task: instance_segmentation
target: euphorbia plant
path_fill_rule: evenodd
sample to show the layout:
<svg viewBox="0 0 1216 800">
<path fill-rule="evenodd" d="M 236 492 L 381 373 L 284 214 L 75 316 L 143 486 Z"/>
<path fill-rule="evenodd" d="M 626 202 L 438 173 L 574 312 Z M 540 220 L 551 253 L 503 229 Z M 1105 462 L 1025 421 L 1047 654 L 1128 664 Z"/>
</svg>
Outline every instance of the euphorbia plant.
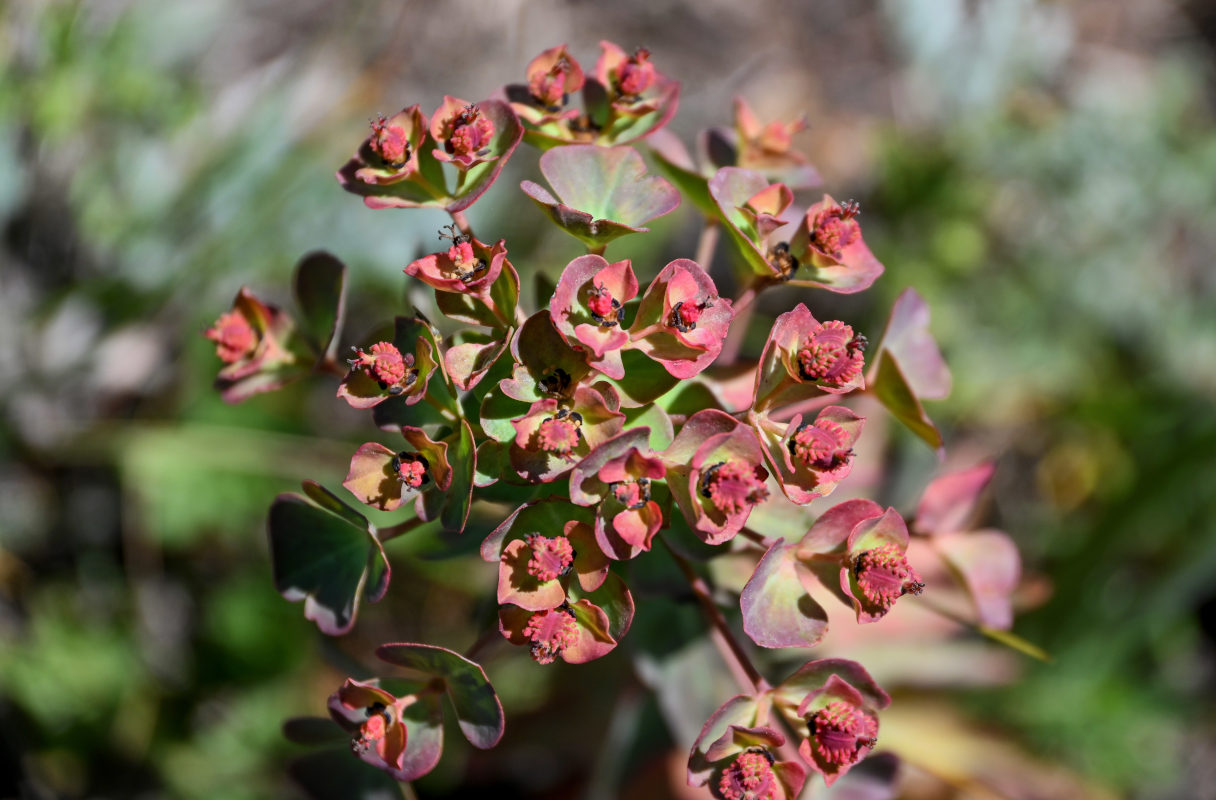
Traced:
<svg viewBox="0 0 1216 800">
<path fill-rule="evenodd" d="M 818 179 L 791 139 L 803 123 L 761 123 L 743 100 L 736 101 L 735 131 L 705 133 L 699 168 L 662 127 L 674 112 L 679 90 L 642 48 L 630 53 L 606 41 L 594 70 L 586 72 L 563 44 L 537 55 L 519 83 L 478 104 L 448 97 L 428 119 L 417 104 L 372 122 L 370 134 L 338 174 L 341 185 L 374 208 L 438 207 L 451 213 L 442 248 L 407 265 L 404 273 L 434 290 L 432 313 L 448 319 L 448 336 L 414 309 L 355 342 L 344 365 L 336 359 L 346 270 L 332 255 L 311 254 L 297 268 L 298 320 L 244 290 L 206 333 L 224 364 L 218 385 L 233 402 L 313 370 L 340 375 L 336 397 L 370 412 L 380 435 L 352 452 L 342 497 L 312 482 L 273 501 L 268 524 L 276 587 L 328 635 L 350 631 L 362 601 L 377 602 L 390 588 L 391 564 L 382 544 L 430 523 L 460 535 L 474 505 L 512 503 L 480 546 L 481 557 L 496 565 L 497 627 L 464 654 L 422 643 L 386 643 L 376 654 L 412 677 L 348 678 L 328 703 L 358 758 L 405 782 L 427 774 L 440 759 L 444 694 L 473 746 L 491 747 L 503 736 L 503 711 L 478 657 L 495 638 L 522 647 L 537 664 L 590 662 L 616 649 L 626 637 L 636 612 L 624 562 L 646 558 L 672 559 L 686 579 L 742 685 L 705 724 L 690 753 L 688 781 L 723 799 L 795 797 L 815 772 L 831 785 L 877 746 L 881 712 L 891 700 L 861 665 L 844 658 L 814 659 L 783 676 L 734 632 L 702 565 L 689 560 L 689 541 L 708 559 L 727 552 L 749 559 L 751 574 L 737 601 L 744 632 L 760 648 L 814 647 L 828 634 L 822 599 L 831 594 L 863 623 L 879 622 L 901 599 L 927 588 L 910 556 L 912 536 L 926 540 L 974 602 L 974 626 L 984 630 L 1008 626 L 1018 556 L 999 531 L 969 532 L 968 517 L 992 470 L 985 465 L 930 484 L 913 523 L 868 499 L 826 500 L 851 473 L 871 396 L 937 450 L 943 441 L 920 401 L 944 396 L 950 377 L 928 329 L 928 308 L 912 289 L 901 295 L 876 349 L 853 323 L 812 313 L 822 292 L 854 293 L 868 288 L 884 271 L 862 238 L 858 204 L 822 196 L 794 215 L 795 193 Z M 556 225 L 588 248 L 565 266 L 541 309 L 526 309 L 505 239 L 475 236 L 463 212 L 489 189 L 522 140 L 543 150 L 538 163 L 553 192 L 529 180 L 520 187 Z M 712 236 L 705 236 L 699 258 L 640 265 L 604 254 L 609 244 L 679 205 L 681 190 L 692 198 L 710 232 L 725 228 L 735 249 L 735 276 L 712 274 Z M 758 294 L 780 286 L 803 287 L 798 301 L 771 324 L 757 359 L 739 357 Z M 754 510 L 771 503 L 811 507 L 815 523 L 797 528 Z M 628 144 L 655 133 L 659 164 L 677 184 L 647 173 L 641 154 Z M 378 528 L 346 500 L 402 516 L 397 524 Z"/>
</svg>

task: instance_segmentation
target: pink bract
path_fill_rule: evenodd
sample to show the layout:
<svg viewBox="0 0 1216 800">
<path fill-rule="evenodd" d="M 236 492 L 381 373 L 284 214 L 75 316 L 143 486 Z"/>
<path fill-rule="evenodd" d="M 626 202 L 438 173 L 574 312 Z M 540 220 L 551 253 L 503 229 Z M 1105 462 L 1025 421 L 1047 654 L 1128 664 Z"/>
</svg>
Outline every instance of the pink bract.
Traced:
<svg viewBox="0 0 1216 800">
<path fill-rule="evenodd" d="M 629 342 L 629 335 L 621 324 L 622 306 L 638 294 L 638 284 L 629 260 L 610 263 L 600 255 L 587 255 L 575 259 L 568 264 L 560 278 L 550 305 L 550 313 L 555 327 L 570 346 L 585 349 L 587 362 L 594 368 L 615 379 L 624 378 L 624 370 L 619 350 Z"/>
<path fill-rule="evenodd" d="M 672 376 L 683 379 L 695 376 L 711 364 L 720 354 L 733 314 L 731 301 L 720 297 L 713 281 L 701 266 L 689 259 L 678 259 L 671 262 L 659 273 L 643 295 L 630 335 L 632 346 L 663 365 Z"/>
</svg>

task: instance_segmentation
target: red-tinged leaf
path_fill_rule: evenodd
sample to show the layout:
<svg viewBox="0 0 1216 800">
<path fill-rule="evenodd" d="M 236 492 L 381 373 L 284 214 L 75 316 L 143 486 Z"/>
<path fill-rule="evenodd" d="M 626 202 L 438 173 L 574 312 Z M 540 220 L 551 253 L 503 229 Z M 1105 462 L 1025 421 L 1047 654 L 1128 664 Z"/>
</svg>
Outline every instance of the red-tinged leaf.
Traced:
<svg viewBox="0 0 1216 800">
<path fill-rule="evenodd" d="M 718 208 L 709 192 L 708 177 L 698 172 L 683 144 L 676 135 L 667 130 L 659 130 L 646 139 L 659 168 L 679 190 L 705 217 L 714 218 L 718 216 Z"/>
<path fill-rule="evenodd" d="M 892 753 L 881 753 L 870 756 L 856 765 L 823 793 L 822 800 L 892 800 L 900 794 L 897 785 L 900 760 Z"/>
<path fill-rule="evenodd" d="M 575 664 L 587 663 L 605 655 L 616 647 L 618 641 L 610 634 L 611 622 L 606 612 L 585 598 L 570 605 L 578 627 L 578 636 L 574 644 L 563 651 L 560 657 L 568 663 Z"/>
<path fill-rule="evenodd" d="M 740 600 L 744 631 L 758 645 L 769 648 L 810 647 L 818 644 L 827 631 L 828 622 L 826 612 L 812 597 L 809 590 L 810 579 L 794 556 L 795 547 L 779 542 L 770 547 L 757 565 L 756 569 L 744 588 Z"/>
<path fill-rule="evenodd" d="M 929 331 L 930 313 L 927 303 L 914 289 L 908 288 L 901 293 L 893 306 L 879 350 L 889 352 L 898 364 L 904 378 L 913 394 L 922 399 L 936 400 L 944 398 L 950 393 L 952 377 L 935 340 Z"/>
<path fill-rule="evenodd" d="M 842 680 L 858 692 L 869 706 L 875 710 L 882 710 L 890 704 L 890 697 L 860 664 L 851 660 L 836 658 L 828 658 L 809 661 L 784 680 L 773 692 L 783 705 L 792 708 L 798 707 L 809 694 L 825 687 L 833 675 Z"/>
<path fill-rule="evenodd" d="M 365 597 L 372 602 L 379 600 L 387 588 L 390 576 L 389 564 L 373 528 L 366 519 L 319 485 L 308 482 L 304 488 L 314 502 L 295 494 L 281 494 L 271 506 L 268 523 L 269 544 L 276 588 L 288 601 L 305 601 L 305 617 L 315 622 L 321 631 L 330 635 L 341 635 L 353 627 L 361 599 Z"/>
<path fill-rule="evenodd" d="M 540 158 L 540 168 L 557 197 L 532 181 L 523 181 L 520 186 L 558 226 L 590 247 L 601 247 L 620 236 L 649 230 L 640 226 L 675 209 L 680 203 L 680 193 L 662 177 L 648 175 L 640 155 L 631 147 L 604 147 L 593 145 L 570 145 L 549 150 Z"/>
<path fill-rule="evenodd" d="M 392 511 L 400 507 L 404 501 L 401 481 L 398 474 L 393 471 L 391 465 L 396 455 L 392 450 L 378 443 L 365 443 L 357 450 L 352 459 L 349 472 L 342 485 L 363 503 L 385 511 Z"/>
<path fill-rule="evenodd" d="M 725 222 L 728 235 L 747 267 L 749 273 L 767 278 L 776 276 L 777 272 L 766 258 L 764 238 L 754 227 L 752 220 L 741 210 L 751 198 L 769 186 L 769 182 L 761 173 L 733 167 L 724 167 L 718 171 L 708 184 L 709 192 L 717 206 L 719 215 Z"/>
<path fill-rule="evenodd" d="M 557 578 L 541 582 L 527 570 L 532 556 L 532 550 L 524 539 L 514 539 L 506 545 L 500 560 L 497 599 L 498 604 L 510 603 L 530 611 L 540 611 L 558 607 L 566 598 L 566 590 Z"/>
<path fill-rule="evenodd" d="M 301 330 L 319 358 L 333 358 L 344 314 L 345 304 L 345 264 L 327 252 L 317 251 L 306 255 L 297 265 L 294 280 L 294 290 L 300 313 Z"/>
<path fill-rule="evenodd" d="M 506 541 L 515 538 L 521 538 L 530 533 L 539 533 L 546 536 L 553 536 L 564 530 L 567 522 L 578 521 L 590 526 L 594 515 L 594 510 L 575 505 L 565 498 L 551 497 L 542 500 L 526 503 L 520 506 L 486 537 L 481 546 L 480 553 L 486 562 L 498 562 Z"/>
<path fill-rule="evenodd" d="M 879 354 L 875 378 L 870 390 L 896 418 L 906 425 L 909 429 L 941 454 L 943 444 L 943 440 L 940 432 L 928 416 L 916 395 L 913 392 L 896 361 L 886 349 Z"/>
<path fill-rule="evenodd" d="M 895 544 L 902 552 L 908 548 L 909 536 L 906 524 L 901 515 L 893 508 L 888 508 L 882 515 L 861 521 L 852 530 L 847 542 L 848 553 L 854 556 L 864 551 L 871 550 L 887 544 Z"/>
<path fill-rule="evenodd" d="M 933 544 L 965 587 L 976 607 L 979 624 L 995 629 L 1007 629 L 1012 626 L 1013 616 L 1011 599 L 1021 575 L 1021 563 L 1017 548 L 1005 533 L 993 529 L 973 532 L 945 534 L 934 537 Z"/>
<path fill-rule="evenodd" d="M 505 446 L 496 441 L 489 439 L 482 442 L 477 449 L 473 484 L 475 488 L 483 488 L 492 485 L 497 482 L 508 465 Z"/>
<path fill-rule="evenodd" d="M 917 509 L 914 527 L 919 532 L 930 534 L 940 534 L 967 530 L 981 495 L 989 483 L 995 471 L 995 463 L 985 462 L 975 467 L 942 475 L 932 481 L 925 490 Z"/>
<path fill-rule="evenodd" d="M 690 786 L 701 786 L 707 782 L 715 769 L 715 765 L 707 757 L 708 750 L 728 732 L 730 726 L 734 725 L 746 727 L 754 724 L 758 711 L 758 702 L 756 698 L 743 695 L 737 695 L 729 700 L 716 710 L 705 723 L 693 745 L 689 758 L 687 780 Z"/>
<path fill-rule="evenodd" d="M 470 341 L 450 347 L 445 354 L 445 366 L 454 383 L 461 389 L 467 391 L 475 387 L 506 349 L 506 340 L 493 340 L 488 342 L 478 341 Z"/>
<path fill-rule="evenodd" d="M 620 576 L 613 572 L 608 572 L 606 580 L 593 592 L 584 592 L 580 586 L 570 586 L 570 597 L 577 597 L 592 603 L 603 611 L 608 621 L 606 631 L 611 638 L 618 641 L 627 633 L 633 621 L 635 606 L 631 593 Z"/>
<path fill-rule="evenodd" d="M 854 528 L 860 523 L 865 520 L 882 516 L 884 512 L 881 506 L 868 499 L 855 499 L 840 503 L 824 512 L 798 543 L 798 552 L 800 557 L 805 558 L 818 554 L 839 554 L 845 552 L 848 539 Z"/>
<path fill-rule="evenodd" d="M 450 650 L 430 645 L 409 643 L 382 644 L 376 651 L 377 656 L 386 662 L 442 679 L 462 733 L 475 747 L 486 749 L 494 746 L 500 740 L 504 727 L 504 718 L 501 704 L 482 667 L 477 663 Z M 413 730 L 409 729 L 412 744 Z"/>
</svg>

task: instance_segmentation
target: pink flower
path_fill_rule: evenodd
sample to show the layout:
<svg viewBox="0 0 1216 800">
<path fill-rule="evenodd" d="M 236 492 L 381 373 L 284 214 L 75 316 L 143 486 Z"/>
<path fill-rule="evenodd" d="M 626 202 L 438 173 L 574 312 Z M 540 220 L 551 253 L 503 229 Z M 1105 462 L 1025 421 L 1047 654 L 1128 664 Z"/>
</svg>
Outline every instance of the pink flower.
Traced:
<svg viewBox="0 0 1216 800">
<path fill-rule="evenodd" d="M 853 446 L 861 432 L 865 420 L 842 406 L 829 406 L 821 411 L 813 421 L 804 422 L 801 414 L 791 419 L 783 436 L 773 443 L 774 436 L 766 432 L 764 436 L 769 444 L 770 463 L 786 496 L 795 503 L 804 504 L 829 494 L 850 472 L 853 458 Z"/>
<path fill-rule="evenodd" d="M 546 111 L 555 111 L 564 106 L 569 95 L 580 90 L 584 83 L 584 73 L 578 62 L 569 53 L 565 44 L 543 51 L 530 62 L 526 70 L 529 91 L 534 102 Z"/>
<path fill-rule="evenodd" d="M 371 122 L 372 133 L 355 154 L 354 161 L 346 167 L 359 182 L 371 185 L 389 185 L 409 179 L 417 173 L 419 149 L 427 137 L 427 123 L 418 105 L 413 105 L 387 119 L 381 115 Z"/>
<path fill-rule="evenodd" d="M 625 376 L 619 350 L 628 344 L 630 338 L 622 324 L 622 306 L 638 294 L 638 284 L 629 260 L 609 264 L 601 255 L 587 255 L 575 259 L 568 264 L 560 277 L 549 309 L 555 326 L 569 346 L 584 349 L 590 366 L 617 380 Z"/>
<path fill-rule="evenodd" d="M 533 402 L 527 414 L 511 421 L 517 434 L 510 448 L 510 463 L 522 477 L 533 482 L 549 482 L 565 474 L 594 447 L 619 432 L 625 417 L 618 410 L 619 402 L 614 391 L 609 388 L 607 394 L 581 384 L 575 390 L 568 404 L 552 396 Z"/>
<path fill-rule="evenodd" d="M 663 461 L 652 454 L 646 446 L 650 428 L 635 428 L 613 437 L 596 448 L 576 466 L 570 477 L 570 491 L 572 502 L 596 508 L 595 533 L 597 543 L 603 552 L 614 559 L 628 559 L 650 549 L 653 538 L 662 525 L 663 517 L 659 504 L 652 498 L 652 482 L 664 478 L 666 473 Z"/>
<path fill-rule="evenodd" d="M 389 692 L 379 687 L 378 681 L 361 682 L 348 678 L 337 692 L 330 696 L 328 705 L 331 716 L 343 727 L 353 734 L 351 749 L 361 760 L 386 772 L 401 780 L 409 780 L 416 776 L 406 774 L 404 759 L 409 739 L 402 711 L 413 701 L 412 697 L 397 698 Z"/>
<path fill-rule="evenodd" d="M 218 374 L 216 382 L 227 402 L 237 402 L 254 393 L 276 389 L 294 376 L 287 376 L 282 368 L 299 360 L 292 348 L 294 333 L 294 322 L 285 312 L 256 298 L 247 288 L 242 288 L 235 299 L 231 310 L 222 314 L 202 335 L 216 343 L 216 354 L 225 364 Z"/>
<path fill-rule="evenodd" d="M 659 362 L 676 378 L 689 378 L 695 376 L 711 364 L 719 355 L 733 315 L 730 300 L 719 297 L 714 282 L 700 265 L 688 259 L 678 259 L 671 262 L 659 273 L 643 295 L 636 319 L 629 332 L 632 346 Z"/>
<path fill-rule="evenodd" d="M 437 159 L 453 163 L 463 171 L 477 164 L 497 158 L 493 151 L 493 138 L 496 131 L 494 123 L 477 105 L 446 95 L 443 103 L 432 116 L 430 131 L 438 146 L 433 152 Z"/>
<path fill-rule="evenodd" d="M 697 412 L 687 421 L 663 455 L 668 468 L 668 484 L 685 518 L 703 540 L 710 544 L 721 544 L 734 537 L 745 524 L 752 508 L 769 496 L 766 482 L 768 473 L 764 466 L 761 445 L 752 429 L 724 412 L 710 409 Z"/>
<path fill-rule="evenodd" d="M 405 269 L 405 273 L 419 279 L 439 291 L 464 294 L 485 295 L 499 275 L 506 260 L 505 242 L 501 240 L 491 247 L 477 240 L 458 233 L 453 225 L 446 237 L 442 232 L 439 237 L 451 240 L 451 245 L 446 252 L 433 253 L 411 262 Z"/>
<path fill-rule="evenodd" d="M 798 256 L 817 269 L 844 267 L 857 274 L 871 275 L 870 282 L 884 270 L 883 265 L 876 259 L 863 240 L 860 225 L 857 219 L 861 207 L 854 200 L 841 204 L 825 194 L 822 201 L 811 206 L 804 217 L 791 245 Z"/>
</svg>

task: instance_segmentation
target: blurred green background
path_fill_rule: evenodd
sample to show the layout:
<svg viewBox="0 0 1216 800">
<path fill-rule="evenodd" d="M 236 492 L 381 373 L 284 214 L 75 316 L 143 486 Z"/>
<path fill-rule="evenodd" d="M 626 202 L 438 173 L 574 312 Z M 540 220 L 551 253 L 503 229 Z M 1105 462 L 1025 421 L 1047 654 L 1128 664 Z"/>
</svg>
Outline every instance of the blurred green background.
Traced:
<svg viewBox="0 0 1216 800">
<path fill-rule="evenodd" d="M 562 41 L 589 67 L 601 38 L 650 48 L 660 69 L 685 82 L 676 133 L 729 122 L 731 96 L 744 93 L 765 119 L 810 118 L 801 139 L 834 196 L 861 199 L 867 240 L 888 271 L 865 296 L 814 300 L 875 336 L 895 295 L 912 284 L 931 302 L 935 332 L 956 375 L 952 398 L 931 407 L 958 466 L 997 456 L 1000 466 L 987 521 L 1010 532 L 1022 550 L 1028 575 L 1016 631 L 1054 654 L 1054 663 L 969 661 L 954 653 L 938 679 L 905 680 L 888 667 L 904 716 L 890 723 L 925 739 L 902 773 L 899 796 L 1216 798 L 1216 316 L 1216 11 L 1207 0 L 890 0 L 886 2 L 561 2 L 234 0 L 8 0 L 0 9 L 0 777 L 0 797 L 299 797 L 283 764 L 301 751 L 280 735 L 283 717 L 322 713 L 324 698 L 382 642 L 418 638 L 462 649 L 493 616 L 492 570 L 455 543 L 393 543 L 394 587 L 341 642 L 326 641 L 271 586 L 263 527 L 270 499 L 308 477 L 336 487 L 355 446 L 376 434 L 321 378 L 230 408 L 209 387 L 219 362 L 201 333 L 242 285 L 285 304 L 292 266 L 306 250 L 328 248 L 352 268 L 351 321 L 384 318 L 408 301 L 402 266 L 433 247 L 442 214 L 367 211 L 331 178 L 366 132 L 367 117 L 417 102 L 428 112 L 447 94 L 478 99 L 520 75 L 533 54 Z M 489 755 L 455 749 L 417 789 L 420 797 L 682 797 L 669 778 L 689 741 L 643 687 L 626 648 L 595 666 L 538 670 L 512 653 L 488 669 L 508 709 L 508 740 Z M 558 269 L 577 252 L 513 188 L 534 169 L 534 154 L 522 148 L 497 185 L 468 215 L 483 238 L 505 237 L 520 273 Z M 621 250 L 646 274 L 694 249 L 699 220 L 685 207 Z M 892 431 L 886 498 L 909 511 L 936 464 L 921 443 Z M 929 652 L 907 641 L 887 658 L 905 668 Z M 785 294 L 761 305 L 774 315 L 798 298 Z"/>
</svg>

